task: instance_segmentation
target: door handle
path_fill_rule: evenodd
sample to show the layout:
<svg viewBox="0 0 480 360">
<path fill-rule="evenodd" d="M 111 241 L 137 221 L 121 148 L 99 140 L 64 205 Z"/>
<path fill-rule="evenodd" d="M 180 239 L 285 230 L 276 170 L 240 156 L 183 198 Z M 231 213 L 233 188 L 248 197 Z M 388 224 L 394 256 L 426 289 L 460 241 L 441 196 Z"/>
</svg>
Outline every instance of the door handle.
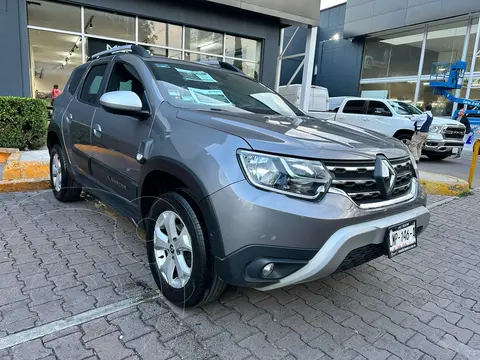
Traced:
<svg viewBox="0 0 480 360">
<path fill-rule="evenodd" d="M 65 116 L 65 118 L 68 124 L 69 123 L 70 125 L 71 121 L 72 123 L 73 117 L 71 113 L 67 113 Z"/>
<path fill-rule="evenodd" d="M 363 120 L 361 121 L 369 121 L 370 119 L 365 117 L 361 119 Z"/>
<path fill-rule="evenodd" d="M 100 138 L 102 135 L 102 129 L 100 125 L 98 124 L 94 124 L 93 133 L 96 137 Z"/>
</svg>

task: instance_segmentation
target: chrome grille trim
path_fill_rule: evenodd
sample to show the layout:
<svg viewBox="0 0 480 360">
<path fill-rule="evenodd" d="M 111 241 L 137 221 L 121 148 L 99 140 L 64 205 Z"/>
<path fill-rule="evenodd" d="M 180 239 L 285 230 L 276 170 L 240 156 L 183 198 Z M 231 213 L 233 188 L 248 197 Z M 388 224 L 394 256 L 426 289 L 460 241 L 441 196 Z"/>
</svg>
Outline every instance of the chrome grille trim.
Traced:
<svg viewBox="0 0 480 360">
<path fill-rule="evenodd" d="M 375 160 L 353 161 L 343 161 L 339 160 L 337 164 L 330 160 L 325 163 L 327 168 L 331 173 L 333 178 L 331 189 L 334 192 L 338 191 L 347 196 L 358 206 L 362 208 L 375 208 L 385 206 L 386 201 L 381 195 L 374 178 L 374 172 L 375 168 L 374 164 Z M 397 173 L 396 183 L 391 195 L 393 200 L 400 202 L 406 200 L 397 200 L 400 199 L 405 199 L 406 194 L 413 190 L 413 186 L 415 175 L 410 158 L 403 158 L 390 160 L 390 162 Z M 359 166 L 353 166 L 356 162 Z"/>
</svg>

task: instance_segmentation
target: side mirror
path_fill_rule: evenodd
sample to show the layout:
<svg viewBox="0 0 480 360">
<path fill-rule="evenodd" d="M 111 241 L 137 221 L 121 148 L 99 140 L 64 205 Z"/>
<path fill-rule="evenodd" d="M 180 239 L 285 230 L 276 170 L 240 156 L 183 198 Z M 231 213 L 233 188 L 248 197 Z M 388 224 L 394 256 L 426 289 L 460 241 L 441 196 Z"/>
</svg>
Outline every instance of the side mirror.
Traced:
<svg viewBox="0 0 480 360">
<path fill-rule="evenodd" d="M 141 100 L 137 94 L 131 91 L 114 91 L 103 94 L 100 99 L 100 104 L 108 110 L 113 112 L 134 113 L 141 113 L 143 105 Z"/>
</svg>

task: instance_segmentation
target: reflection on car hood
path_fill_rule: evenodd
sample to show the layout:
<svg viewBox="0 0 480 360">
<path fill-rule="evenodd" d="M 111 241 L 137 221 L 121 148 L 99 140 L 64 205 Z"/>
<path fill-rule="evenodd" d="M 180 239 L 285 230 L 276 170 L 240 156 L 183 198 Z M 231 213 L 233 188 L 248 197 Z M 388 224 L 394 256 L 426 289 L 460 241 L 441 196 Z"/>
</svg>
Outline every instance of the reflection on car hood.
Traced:
<svg viewBox="0 0 480 360">
<path fill-rule="evenodd" d="M 451 119 L 452 118 L 446 117 L 434 117 L 434 119 L 432 123 L 432 125 L 438 125 L 436 126 L 445 125 L 462 125 L 459 121 Z"/>
<path fill-rule="evenodd" d="M 390 158 L 404 157 L 409 155 L 408 149 L 398 140 L 371 131 L 329 121 L 308 117 L 292 117 L 254 114 L 238 114 L 225 111 L 213 111 L 180 109 L 177 114 L 178 118 L 203 125 L 241 137 L 255 150 L 309 158 L 326 159 L 359 160 L 374 159 L 377 154 L 382 154 Z"/>
</svg>

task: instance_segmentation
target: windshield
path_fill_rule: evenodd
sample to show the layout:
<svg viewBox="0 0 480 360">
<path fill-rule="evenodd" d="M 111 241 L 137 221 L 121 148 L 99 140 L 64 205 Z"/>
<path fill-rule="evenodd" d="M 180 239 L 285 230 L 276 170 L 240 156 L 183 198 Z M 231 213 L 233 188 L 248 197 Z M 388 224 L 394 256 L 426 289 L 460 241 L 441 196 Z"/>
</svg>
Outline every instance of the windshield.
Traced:
<svg viewBox="0 0 480 360">
<path fill-rule="evenodd" d="M 192 64 L 156 61 L 147 62 L 156 79 L 163 96 L 171 104 L 180 107 L 194 109 L 208 109 L 272 115 L 297 116 L 303 116 L 304 114 L 277 94 L 255 80 L 225 70 Z"/>
<path fill-rule="evenodd" d="M 402 115 L 415 115 L 423 113 L 418 109 L 418 108 L 413 105 L 409 104 L 405 102 L 397 101 L 388 101 L 388 102 L 394 109 L 397 114 Z"/>
</svg>

